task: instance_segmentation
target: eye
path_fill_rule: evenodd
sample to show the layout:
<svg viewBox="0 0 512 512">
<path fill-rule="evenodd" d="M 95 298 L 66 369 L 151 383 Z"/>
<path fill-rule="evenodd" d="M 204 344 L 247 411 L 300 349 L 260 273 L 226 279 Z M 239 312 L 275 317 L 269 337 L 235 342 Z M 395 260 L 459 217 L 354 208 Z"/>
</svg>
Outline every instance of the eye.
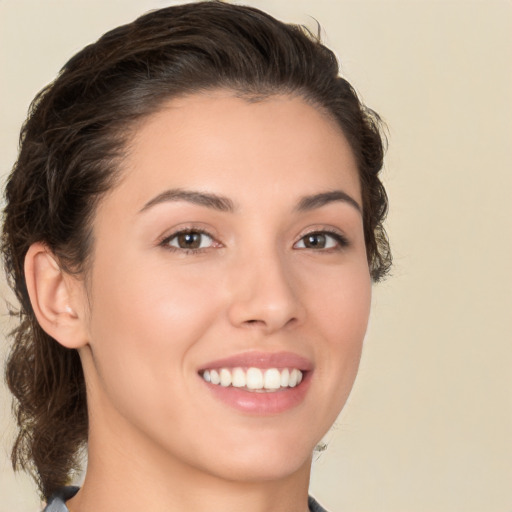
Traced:
<svg viewBox="0 0 512 512">
<path fill-rule="evenodd" d="M 207 233 L 199 230 L 184 230 L 171 235 L 162 240 L 161 245 L 172 250 L 197 251 L 211 247 L 214 245 L 214 238 Z"/>
<path fill-rule="evenodd" d="M 315 249 L 320 250 L 341 248 L 347 246 L 348 242 L 345 237 L 338 233 L 335 233 L 324 231 L 315 232 L 309 233 L 301 238 L 293 247 L 297 249 Z"/>
</svg>

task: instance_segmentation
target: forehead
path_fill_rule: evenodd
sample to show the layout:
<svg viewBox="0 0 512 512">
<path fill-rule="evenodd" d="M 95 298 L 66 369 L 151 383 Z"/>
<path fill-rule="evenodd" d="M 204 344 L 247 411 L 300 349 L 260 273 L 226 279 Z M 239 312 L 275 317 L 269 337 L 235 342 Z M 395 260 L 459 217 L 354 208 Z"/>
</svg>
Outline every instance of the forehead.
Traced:
<svg viewBox="0 0 512 512">
<path fill-rule="evenodd" d="M 142 204 L 165 188 L 193 188 L 197 190 L 219 191 L 237 201 L 279 198 L 283 201 L 290 196 L 342 188 L 360 202 L 359 178 L 353 152 L 337 123 L 330 117 L 298 96 L 272 96 L 259 102 L 251 102 L 235 96 L 230 91 L 214 91 L 173 99 L 139 125 L 130 143 L 128 154 L 123 163 L 121 184 L 114 191 L 114 195 L 129 195 L 132 201 Z"/>
</svg>

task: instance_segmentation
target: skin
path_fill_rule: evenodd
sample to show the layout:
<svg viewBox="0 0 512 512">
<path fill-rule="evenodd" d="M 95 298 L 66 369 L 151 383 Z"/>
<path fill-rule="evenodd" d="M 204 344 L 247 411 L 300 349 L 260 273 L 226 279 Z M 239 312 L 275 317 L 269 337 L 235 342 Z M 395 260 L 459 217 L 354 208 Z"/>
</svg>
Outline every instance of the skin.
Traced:
<svg viewBox="0 0 512 512">
<path fill-rule="evenodd" d="M 303 196 L 341 190 L 361 206 L 361 193 L 354 156 L 342 132 L 331 119 L 299 97 L 275 96 L 254 104 L 235 97 L 227 90 L 175 99 L 139 126 L 123 165 L 121 182 L 100 201 L 93 223 L 94 243 L 92 267 L 85 281 L 61 274 L 63 292 L 44 295 L 44 284 L 29 286 L 42 305 L 47 295 L 63 321 L 54 320 L 52 334 L 64 345 L 79 349 L 87 385 L 90 420 L 88 472 L 82 490 L 68 503 L 72 512 L 131 510 L 305 511 L 312 453 L 343 407 L 355 379 L 370 308 L 371 288 L 360 211 L 347 200 L 336 200 L 301 212 L 296 209 Z M 251 351 L 296 353 L 311 362 L 313 368 L 307 394 L 301 404 L 277 415 L 246 414 L 216 399 L 199 376 L 198 369 L 213 360 Z M 168 189 L 192 190 L 222 196 L 233 202 L 234 211 L 221 211 L 184 200 L 150 202 Z M 29 254 L 28 271 L 37 276 L 57 276 L 57 269 L 42 246 L 35 246 Z M 205 230 L 200 251 L 183 250 L 171 236 L 183 228 Z M 326 248 L 306 248 L 304 235 L 325 230 L 339 232 L 349 243 L 345 247 L 327 233 Z"/>
</svg>

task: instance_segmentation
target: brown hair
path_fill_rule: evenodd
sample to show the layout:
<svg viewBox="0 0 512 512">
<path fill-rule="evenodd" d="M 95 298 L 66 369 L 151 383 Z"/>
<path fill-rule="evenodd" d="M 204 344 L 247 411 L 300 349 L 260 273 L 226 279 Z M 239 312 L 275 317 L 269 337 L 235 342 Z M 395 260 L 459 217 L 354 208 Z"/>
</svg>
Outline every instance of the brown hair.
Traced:
<svg viewBox="0 0 512 512">
<path fill-rule="evenodd" d="M 78 352 L 64 348 L 41 329 L 34 315 L 27 292 L 23 267 L 26 253 L 32 243 L 42 240 L 56 256 L 65 271 L 80 273 L 85 271 L 93 240 L 90 220 L 103 193 L 115 186 L 117 169 L 136 121 L 158 110 L 162 103 L 176 96 L 222 87 L 253 102 L 278 93 L 298 94 L 333 117 L 346 135 L 358 163 L 362 188 L 364 229 L 369 267 L 374 282 L 383 277 L 391 265 L 389 246 L 382 223 L 387 211 L 387 196 L 378 175 L 383 162 L 383 146 L 379 117 L 361 103 L 351 85 L 340 76 L 335 55 L 303 27 L 285 24 L 254 8 L 211 1 L 169 7 L 148 13 L 133 22 L 110 31 L 69 60 L 56 79 L 35 97 L 21 132 L 19 157 L 7 181 L 2 243 L 2 250 L 8 279 L 20 303 L 18 325 L 12 334 L 14 342 L 7 365 L 6 380 L 16 399 L 15 408 L 19 430 L 12 454 L 13 466 L 31 472 L 45 498 L 68 481 L 73 470 L 78 467 L 80 449 L 86 445 L 88 425 L 85 385 Z"/>
</svg>

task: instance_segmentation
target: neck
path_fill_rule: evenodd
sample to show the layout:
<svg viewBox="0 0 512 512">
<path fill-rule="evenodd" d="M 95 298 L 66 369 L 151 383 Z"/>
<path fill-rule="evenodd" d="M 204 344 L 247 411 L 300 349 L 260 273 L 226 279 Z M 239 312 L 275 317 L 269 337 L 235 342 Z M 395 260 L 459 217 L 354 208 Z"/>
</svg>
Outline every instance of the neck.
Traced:
<svg viewBox="0 0 512 512">
<path fill-rule="evenodd" d="M 72 512 L 110 512 L 117 509 L 126 512 L 149 510 L 156 512 L 165 512 L 186 510 L 190 512 L 215 511 L 274 512 L 307 512 L 307 503 L 311 458 L 290 474 L 269 477 L 236 479 L 220 476 L 189 465 L 171 456 L 160 446 L 153 445 L 151 440 L 115 422 L 115 428 L 91 428 L 89 434 L 87 475 L 79 493 L 67 503 Z"/>
</svg>

